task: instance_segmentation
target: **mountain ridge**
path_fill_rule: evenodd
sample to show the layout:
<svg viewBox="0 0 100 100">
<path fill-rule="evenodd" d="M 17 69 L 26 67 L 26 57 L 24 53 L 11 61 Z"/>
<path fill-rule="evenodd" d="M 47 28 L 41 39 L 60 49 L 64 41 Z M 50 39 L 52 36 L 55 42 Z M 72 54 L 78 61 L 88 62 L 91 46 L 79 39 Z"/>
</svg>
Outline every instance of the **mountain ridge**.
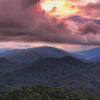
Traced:
<svg viewBox="0 0 100 100">
<path fill-rule="evenodd" d="M 45 46 L 44 47 L 40 47 L 34 48 L 24 49 L 14 50 L 6 53 L 2 53 L 0 56 L 3 57 L 8 58 L 8 59 L 13 61 L 16 62 L 28 63 L 29 61 L 29 63 L 35 61 L 39 59 L 51 57 L 58 58 L 65 56 L 69 55 L 67 56 L 71 55 L 67 52 L 63 50 L 57 48 Z"/>
<path fill-rule="evenodd" d="M 88 60 L 88 61 L 96 63 L 100 63 L 100 47 L 96 48 L 91 49 L 78 52 L 76 52 L 72 53 L 76 55 L 76 56 L 83 57 L 83 58 Z"/>
</svg>

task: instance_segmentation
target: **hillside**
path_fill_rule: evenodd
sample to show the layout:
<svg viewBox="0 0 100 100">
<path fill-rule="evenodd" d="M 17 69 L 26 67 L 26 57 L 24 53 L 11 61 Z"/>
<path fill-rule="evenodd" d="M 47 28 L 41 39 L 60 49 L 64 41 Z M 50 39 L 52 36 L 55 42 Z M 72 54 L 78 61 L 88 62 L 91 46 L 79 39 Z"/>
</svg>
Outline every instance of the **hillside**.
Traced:
<svg viewBox="0 0 100 100">
<path fill-rule="evenodd" d="M 37 86 L 33 87 L 24 87 L 20 89 L 14 91 L 5 95 L 0 95 L 0 100 L 98 100 L 100 99 L 100 95 L 98 94 L 81 93 L 73 92 L 66 89 L 62 89 L 51 87 L 44 87 L 40 86 Z"/>
<path fill-rule="evenodd" d="M 20 87 L 24 85 L 33 85 L 54 86 L 64 88 L 66 88 L 77 91 L 83 91 L 96 92 L 100 92 L 100 64 L 86 63 L 72 57 L 70 57 L 66 56 L 68 57 L 58 58 L 53 58 L 41 59 L 28 65 L 28 66 L 20 70 L 15 71 L 5 74 L 0 80 L 3 83 L 11 88 L 16 88 Z"/>
<path fill-rule="evenodd" d="M 22 68 L 26 66 L 25 64 L 19 64 L 11 61 L 5 58 L 0 58 L 0 78 L 2 74 L 6 74 L 6 73 L 14 71 Z"/>
</svg>

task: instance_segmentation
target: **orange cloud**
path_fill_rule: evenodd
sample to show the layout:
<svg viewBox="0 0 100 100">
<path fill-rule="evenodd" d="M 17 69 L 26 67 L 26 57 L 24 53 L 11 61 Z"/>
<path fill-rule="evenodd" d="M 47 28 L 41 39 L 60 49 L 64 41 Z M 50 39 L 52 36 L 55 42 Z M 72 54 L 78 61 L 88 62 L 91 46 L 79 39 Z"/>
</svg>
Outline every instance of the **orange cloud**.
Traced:
<svg viewBox="0 0 100 100">
<path fill-rule="evenodd" d="M 45 0 L 45 1 L 41 3 L 41 5 L 42 9 L 46 11 L 46 14 L 47 12 L 50 16 L 51 15 L 59 17 L 58 16 L 61 18 L 65 17 L 69 15 L 75 14 L 77 11 L 77 6 L 76 6 L 72 4 L 68 2 L 70 1 L 62 0 L 52 0 L 54 1 L 50 0 Z"/>
</svg>

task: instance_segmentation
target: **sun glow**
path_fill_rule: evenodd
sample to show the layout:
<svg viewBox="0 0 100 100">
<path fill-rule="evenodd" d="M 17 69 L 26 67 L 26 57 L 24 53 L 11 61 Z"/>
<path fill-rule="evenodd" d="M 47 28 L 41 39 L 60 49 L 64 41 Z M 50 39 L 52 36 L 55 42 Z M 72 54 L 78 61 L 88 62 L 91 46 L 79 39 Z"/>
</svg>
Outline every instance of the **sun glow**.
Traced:
<svg viewBox="0 0 100 100">
<path fill-rule="evenodd" d="M 65 17 L 69 15 L 74 14 L 77 12 L 77 7 L 76 6 L 71 4 L 66 0 L 44 0 L 41 4 L 42 9 L 46 11 L 49 15 L 51 15 L 59 17 Z"/>
</svg>

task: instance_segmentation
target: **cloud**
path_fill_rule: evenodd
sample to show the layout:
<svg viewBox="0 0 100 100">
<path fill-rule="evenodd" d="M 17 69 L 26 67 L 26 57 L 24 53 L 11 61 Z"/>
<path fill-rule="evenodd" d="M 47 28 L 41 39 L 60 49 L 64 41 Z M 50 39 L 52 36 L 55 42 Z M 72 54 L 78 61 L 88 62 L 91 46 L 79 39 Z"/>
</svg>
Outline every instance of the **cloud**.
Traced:
<svg viewBox="0 0 100 100">
<path fill-rule="evenodd" d="M 23 6 L 26 8 L 31 6 L 41 1 L 39 0 L 23 0 Z"/>
<path fill-rule="evenodd" d="M 70 20 L 71 26 L 68 21 L 59 20 L 50 16 L 49 16 L 43 11 L 42 10 L 40 6 L 40 1 L 38 0 L 1 0 L 0 3 L 0 41 L 14 41 L 33 42 L 37 42 L 35 41 L 54 43 L 66 43 L 73 44 L 92 45 L 100 45 L 100 40 L 98 37 L 97 39 L 99 32 L 99 28 L 100 26 L 91 22 L 85 22 L 87 23 L 77 25 L 74 21 L 72 24 Z M 75 28 L 78 27 L 77 29 Z"/>
<path fill-rule="evenodd" d="M 84 35 L 87 34 L 100 34 L 100 25 L 96 24 L 95 22 L 89 21 L 87 22 L 86 22 L 83 24 L 79 26 L 79 29 L 82 35 L 83 33 Z"/>
<path fill-rule="evenodd" d="M 99 14 L 100 8 L 100 2 L 95 2 L 97 3 L 90 3 L 86 5 L 82 6 L 80 6 L 78 7 L 79 11 L 78 14 L 85 16 L 91 17 L 94 18 L 98 18 L 99 20 L 100 16 L 100 12 Z"/>
</svg>

